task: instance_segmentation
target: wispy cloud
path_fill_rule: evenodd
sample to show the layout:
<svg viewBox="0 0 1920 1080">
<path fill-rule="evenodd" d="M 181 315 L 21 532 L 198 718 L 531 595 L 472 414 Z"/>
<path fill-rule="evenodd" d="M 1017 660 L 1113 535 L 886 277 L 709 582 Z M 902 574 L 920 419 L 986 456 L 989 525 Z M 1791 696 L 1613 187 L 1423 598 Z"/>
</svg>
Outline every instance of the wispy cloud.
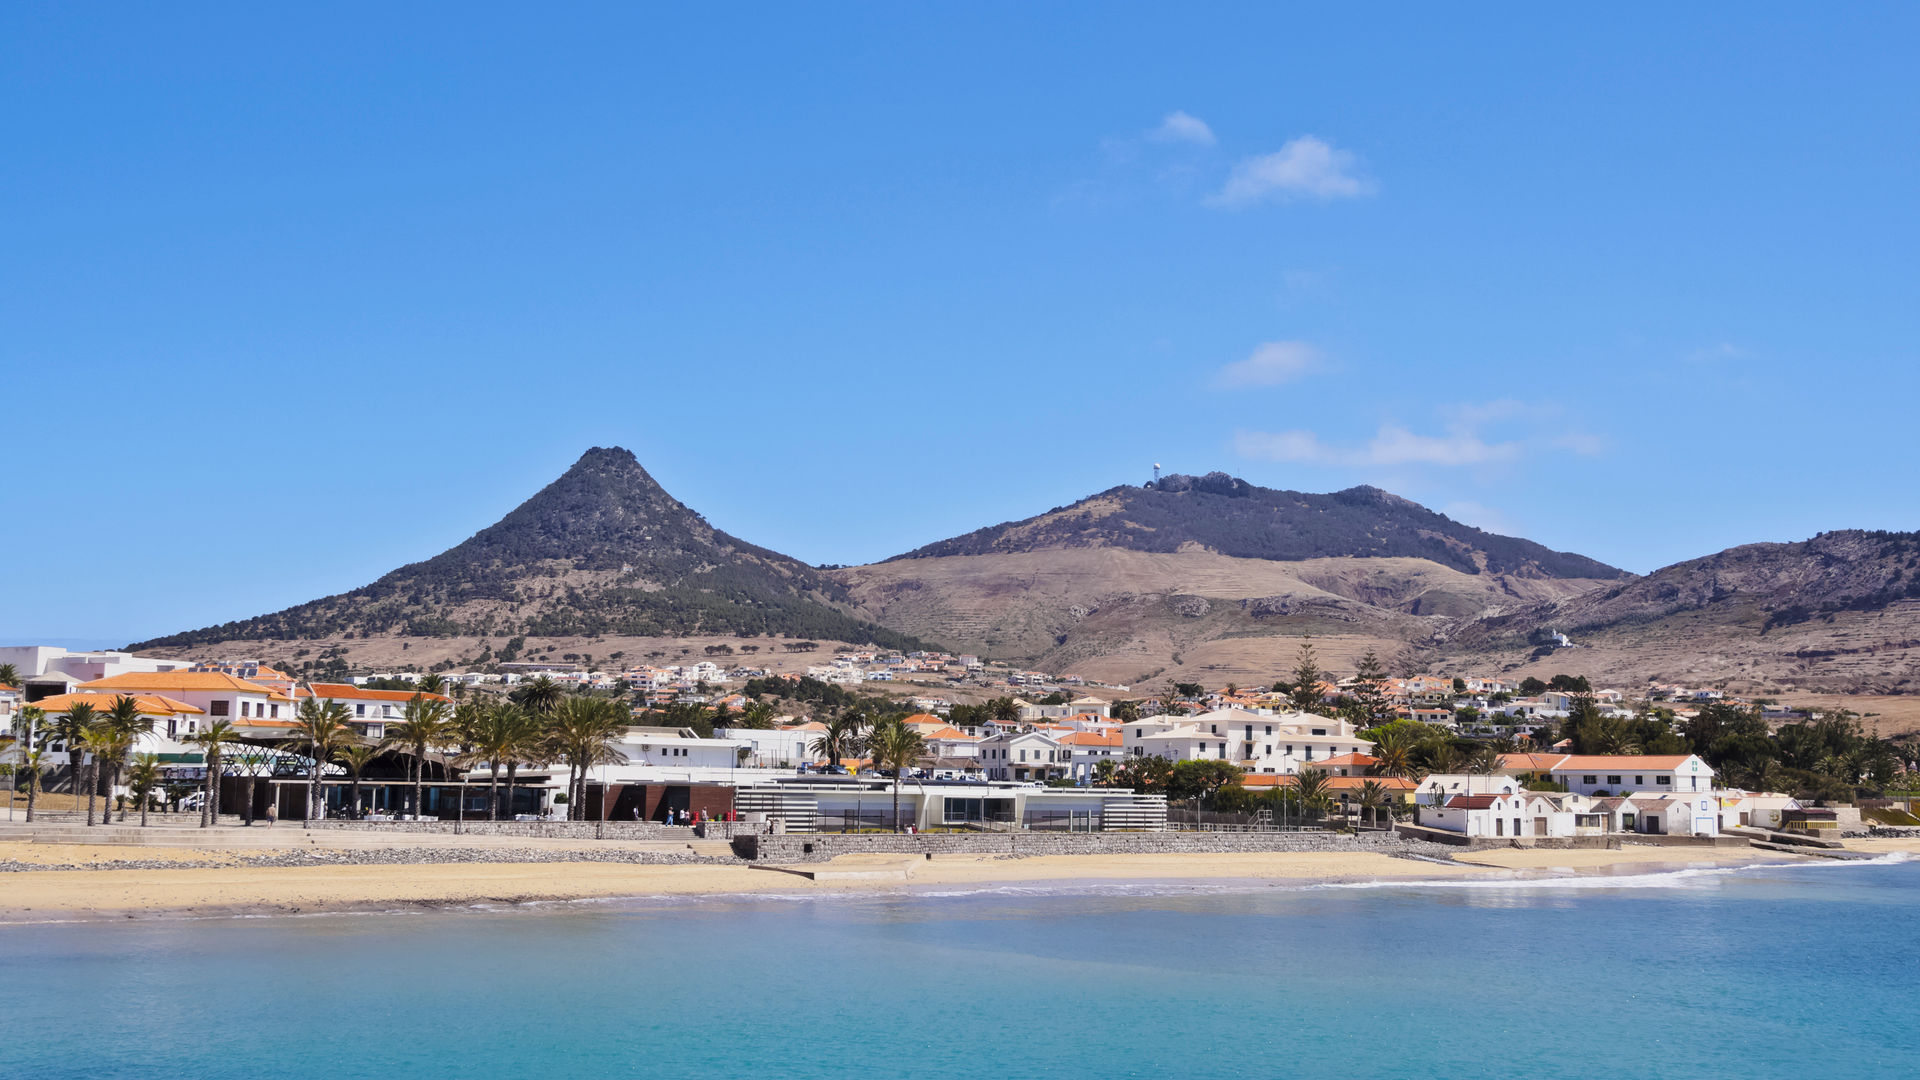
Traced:
<svg viewBox="0 0 1920 1080">
<path fill-rule="evenodd" d="M 1148 132 L 1147 138 L 1159 142 L 1181 142 L 1207 146 L 1216 145 L 1216 137 L 1210 126 L 1203 120 L 1179 109 L 1165 116 L 1160 125 Z"/>
<path fill-rule="evenodd" d="M 1209 206 L 1235 210 L 1266 201 L 1284 201 L 1302 198 L 1325 200 L 1355 198 L 1370 194 L 1376 189 L 1372 180 L 1358 173 L 1356 156 L 1309 134 L 1289 141 L 1279 151 L 1242 160 L 1234 167 L 1221 190 L 1206 200 Z"/>
<path fill-rule="evenodd" d="M 1275 341 L 1261 344 L 1245 359 L 1228 364 L 1216 375 L 1215 384 L 1222 387 L 1276 386 L 1299 378 L 1318 368 L 1321 363 L 1321 353 L 1308 343 L 1297 341 Z"/>
<path fill-rule="evenodd" d="M 1439 508 L 1439 512 L 1452 519 L 1487 532 L 1510 536 L 1519 535 L 1520 531 L 1511 520 L 1499 511 L 1472 500 L 1460 500 L 1447 503 Z"/>
<path fill-rule="evenodd" d="M 1564 409 L 1556 403 L 1531 403 L 1510 398 L 1455 405 L 1440 410 L 1441 432 L 1424 434 L 1398 422 L 1382 423 L 1372 438 L 1360 443 L 1325 442 L 1314 431 L 1299 429 L 1274 432 L 1242 431 L 1235 434 L 1234 447 L 1241 456 L 1257 460 L 1347 468 L 1381 468 L 1405 466 L 1456 468 L 1499 465 L 1559 453 L 1594 456 L 1605 452 L 1607 442 L 1599 436 L 1568 426 Z"/>
<path fill-rule="evenodd" d="M 1718 364 L 1746 358 L 1749 354 L 1746 350 L 1729 342 L 1722 342 L 1694 350 L 1685 355 L 1684 361 L 1694 364 Z"/>
<path fill-rule="evenodd" d="M 1382 425 L 1372 439 L 1360 445 L 1338 445 L 1323 443 L 1315 433 L 1303 429 L 1278 432 L 1238 432 L 1234 441 L 1236 452 L 1246 458 L 1277 462 L 1343 467 L 1375 467 L 1413 465 L 1455 467 L 1498 463 L 1518 459 L 1524 447 L 1518 442 L 1488 443 L 1472 432 L 1456 431 L 1440 436 L 1418 434 L 1396 424 Z"/>
</svg>

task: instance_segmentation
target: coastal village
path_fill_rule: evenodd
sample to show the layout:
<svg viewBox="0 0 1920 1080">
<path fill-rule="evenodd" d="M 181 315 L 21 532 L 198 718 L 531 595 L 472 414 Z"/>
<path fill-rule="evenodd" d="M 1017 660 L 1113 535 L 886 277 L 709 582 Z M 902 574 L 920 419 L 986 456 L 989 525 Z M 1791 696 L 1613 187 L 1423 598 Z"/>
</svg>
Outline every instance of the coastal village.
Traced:
<svg viewBox="0 0 1920 1080">
<path fill-rule="evenodd" d="M 1812 717 L 1705 688 L 1654 684 L 1632 695 L 1572 676 L 1517 681 L 1474 675 L 1386 675 L 1369 655 L 1354 673 L 1323 672 L 1303 641 L 1298 665 L 1267 687 L 1170 684 L 1151 694 L 936 652 L 845 651 L 785 673 L 728 656 L 603 671 L 564 661 L 505 663 L 478 672 L 376 672 L 328 682 L 301 680 L 258 660 L 180 660 L 49 647 L 0 648 L 0 763 L 22 821 L 190 821 L 200 825 L 295 820 L 341 828 L 595 825 L 596 829 L 690 828 L 712 837 L 1049 834 L 1373 834 L 1441 844 L 1551 846 L 1744 843 L 1807 848 L 1836 845 L 1843 835 L 1913 828 L 1914 746 L 1870 738 L 1844 717 Z"/>
</svg>

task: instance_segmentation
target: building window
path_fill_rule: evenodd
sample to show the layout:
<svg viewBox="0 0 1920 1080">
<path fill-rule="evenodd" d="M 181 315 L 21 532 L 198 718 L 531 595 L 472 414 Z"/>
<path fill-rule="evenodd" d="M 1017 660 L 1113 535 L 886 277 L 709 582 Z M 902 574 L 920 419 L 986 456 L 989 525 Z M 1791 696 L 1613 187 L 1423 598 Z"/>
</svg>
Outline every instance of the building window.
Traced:
<svg viewBox="0 0 1920 1080">
<path fill-rule="evenodd" d="M 279 710 L 280 706 L 277 704 L 270 705 L 270 716 L 273 718 L 279 718 Z"/>
<path fill-rule="evenodd" d="M 1636 786 L 1644 785 L 1644 775 L 1636 775 L 1635 780 Z"/>
<path fill-rule="evenodd" d="M 355 715 L 358 717 L 364 717 L 366 714 L 366 705 L 363 703 L 355 705 Z"/>
<path fill-rule="evenodd" d="M 1584 775 L 1581 781 L 1585 784 L 1591 785 L 1597 783 L 1597 775 Z"/>
<path fill-rule="evenodd" d="M 210 703 L 209 716 L 221 717 L 228 716 L 230 708 L 230 702 L 226 700 L 215 700 Z"/>
<path fill-rule="evenodd" d="M 1621 781 L 1621 775 L 1609 775 L 1607 779 L 1608 784 L 1616 787 L 1620 785 Z"/>
<path fill-rule="evenodd" d="M 1671 776 L 1656 776 L 1656 783 L 1663 785 L 1671 785 Z"/>
</svg>

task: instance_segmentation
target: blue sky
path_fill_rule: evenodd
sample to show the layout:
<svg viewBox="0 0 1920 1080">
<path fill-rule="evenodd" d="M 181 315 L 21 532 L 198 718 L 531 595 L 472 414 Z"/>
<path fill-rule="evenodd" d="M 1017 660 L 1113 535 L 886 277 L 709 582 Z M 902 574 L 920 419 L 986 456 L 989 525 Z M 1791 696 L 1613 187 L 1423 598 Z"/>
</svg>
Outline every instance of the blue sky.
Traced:
<svg viewBox="0 0 1920 1080">
<path fill-rule="evenodd" d="M 623 5 L 555 12 L 482 5 L 27 7 L 0 10 L 0 364 L 7 400 L 10 525 L 0 532 L 0 640 L 126 640 L 248 615 L 355 586 L 470 536 L 599 444 L 629 446 L 670 491 L 734 534 L 814 562 L 863 562 L 1149 476 L 1152 463 L 1310 491 L 1374 483 L 1469 521 L 1642 571 L 1748 541 L 1797 539 L 1827 528 L 1920 528 L 1909 419 L 1916 392 L 1920 97 L 1911 6 L 1626 5 L 1580 11 L 1386 6 L 1332 15 L 1230 7 L 967 5 L 743 6 L 703 17 Z"/>
</svg>

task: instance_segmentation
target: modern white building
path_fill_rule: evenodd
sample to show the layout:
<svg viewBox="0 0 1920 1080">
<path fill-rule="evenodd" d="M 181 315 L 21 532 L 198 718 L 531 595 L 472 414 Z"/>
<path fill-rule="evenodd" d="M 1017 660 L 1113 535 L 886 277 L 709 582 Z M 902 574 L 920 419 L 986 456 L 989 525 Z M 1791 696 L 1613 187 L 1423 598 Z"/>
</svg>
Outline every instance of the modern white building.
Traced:
<svg viewBox="0 0 1920 1080">
<path fill-rule="evenodd" d="M 747 746 L 747 755 L 741 763 L 753 767 L 792 770 L 815 760 L 810 745 L 824 733 L 825 725 L 817 723 L 769 729 L 729 728 L 715 729 L 714 739 Z"/>
<path fill-rule="evenodd" d="M 1348 721 L 1302 712 L 1267 713 L 1228 707 L 1185 718 L 1162 716 L 1129 722 L 1121 726 L 1123 751 L 1131 756 L 1155 755 L 1175 761 L 1201 759 L 1225 760 L 1253 773 L 1295 774 L 1304 766 L 1317 766 L 1344 755 L 1372 753 L 1373 745 L 1357 736 L 1357 729 Z"/>
</svg>

